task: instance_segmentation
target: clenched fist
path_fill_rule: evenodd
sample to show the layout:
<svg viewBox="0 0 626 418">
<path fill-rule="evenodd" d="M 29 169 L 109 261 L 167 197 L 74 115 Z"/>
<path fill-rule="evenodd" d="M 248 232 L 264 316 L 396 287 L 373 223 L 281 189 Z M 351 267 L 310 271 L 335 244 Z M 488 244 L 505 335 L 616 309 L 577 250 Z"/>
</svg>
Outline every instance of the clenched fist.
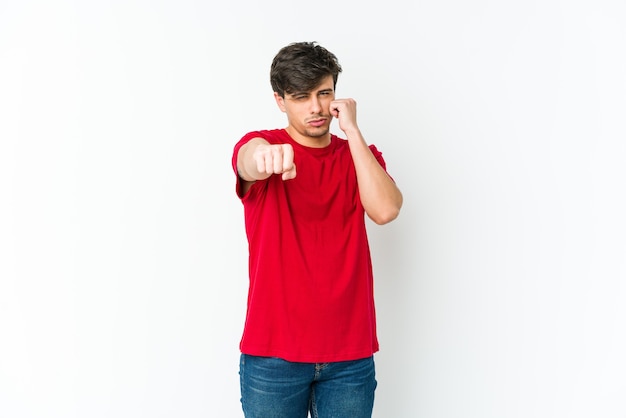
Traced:
<svg viewBox="0 0 626 418">
<path fill-rule="evenodd" d="M 260 144 L 254 149 L 253 158 L 256 164 L 256 167 L 259 173 L 276 174 L 282 174 L 282 180 L 288 180 L 296 177 L 296 167 L 294 163 L 294 153 L 292 145 L 288 144 Z"/>
<path fill-rule="evenodd" d="M 340 129 L 347 133 L 348 130 L 354 129 L 357 127 L 356 116 L 357 113 L 356 108 L 356 101 L 350 97 L 346 99 L 339 99 L 333 100 L 330 104 L 330 111 L 331 115 L 338 119 Z"/>
</svg>

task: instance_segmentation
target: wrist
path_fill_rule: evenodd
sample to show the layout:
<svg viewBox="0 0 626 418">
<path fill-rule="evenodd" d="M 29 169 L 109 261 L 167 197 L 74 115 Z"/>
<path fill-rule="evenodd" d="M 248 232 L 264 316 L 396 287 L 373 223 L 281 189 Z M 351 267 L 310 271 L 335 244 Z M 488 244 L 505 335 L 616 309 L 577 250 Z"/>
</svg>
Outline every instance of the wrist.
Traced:
<svg viewBox="0 0 626 418">
<path fill-rule="evenodd" d="M 347 140 L 350 141 L 358 140 L 362 140 L 363 138 L 361 132 L 357 126 L 349 128 L 343 130 Z"/>
</svg>

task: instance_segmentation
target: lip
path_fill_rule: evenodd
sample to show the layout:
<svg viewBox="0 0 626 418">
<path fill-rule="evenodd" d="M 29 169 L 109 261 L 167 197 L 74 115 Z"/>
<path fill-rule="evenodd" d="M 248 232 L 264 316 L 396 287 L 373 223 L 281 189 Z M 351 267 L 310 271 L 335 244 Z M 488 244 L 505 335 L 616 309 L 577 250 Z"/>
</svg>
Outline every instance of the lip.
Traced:
<svg viewBox="0 0 626 418">
<path fill-rule="evenodd" d="M 322 126 L 326 123 L 327 119 L 325 118 L 318 118 L 320 119 L 316 119 L 308 121 L 308 124 L 314 126 L 314 127 L 318 127 Z"/>
</svg>

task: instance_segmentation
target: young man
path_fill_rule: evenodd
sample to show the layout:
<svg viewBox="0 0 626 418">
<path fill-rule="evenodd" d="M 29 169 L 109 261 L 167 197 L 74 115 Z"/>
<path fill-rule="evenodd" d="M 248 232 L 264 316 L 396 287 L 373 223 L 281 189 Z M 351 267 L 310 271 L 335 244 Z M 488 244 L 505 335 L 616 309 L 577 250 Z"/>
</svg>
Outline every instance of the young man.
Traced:
<svg viewBox="0 0 626 418">
<path fill-rule="evenodd" d="M 288 126 L 284 129 L 265 130 L 248 133 L 234 146 L 232 162 L 237 179 L 236 191 L 244 206 L 245 225 L 249 246 L 249 288 L 246 319 L 240 347 L 242 352 L 240 366 L 241 400 L 245 416 L 249 418 L 268 417 L 305 418 L 310 410 L 312 417 L 334 417 L 357 418 L 371 417 L 376 385 L 373 355 L 379 348 L 376 333 L 372 268 L 364 215 L 381 225 L 390 222 L 398 216 L 402 203 L 402 194 L 387 173 L 382 155 L 373 145 L 367 145 L 357 125 L 355 100 L 335 98 L 335 87 L 341 68 L 334 54 L 316 43 L 302 42 L 288 45 L 279 51 L 271 64 L 270 79 L 277 105 L 287 116 Z M 346 139 L 331 134 L 329 128 L 335 117 Z"/>
</svg>

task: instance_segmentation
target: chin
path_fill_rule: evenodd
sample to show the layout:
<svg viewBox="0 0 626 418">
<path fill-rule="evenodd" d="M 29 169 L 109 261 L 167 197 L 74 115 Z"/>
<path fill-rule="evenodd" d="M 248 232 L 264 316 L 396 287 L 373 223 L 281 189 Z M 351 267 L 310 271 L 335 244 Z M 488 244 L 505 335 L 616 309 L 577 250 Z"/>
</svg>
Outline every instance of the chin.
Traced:
<svg viewBox="0 0 626 418">
<path fill-rule="evenodd" d="M 322 137 L 328 134 L 330 128 L 326 127 L 321 127 L 319 128 L 314 130 L 308 129 L 304 130 L 308 137 Z"/>
</svg>

